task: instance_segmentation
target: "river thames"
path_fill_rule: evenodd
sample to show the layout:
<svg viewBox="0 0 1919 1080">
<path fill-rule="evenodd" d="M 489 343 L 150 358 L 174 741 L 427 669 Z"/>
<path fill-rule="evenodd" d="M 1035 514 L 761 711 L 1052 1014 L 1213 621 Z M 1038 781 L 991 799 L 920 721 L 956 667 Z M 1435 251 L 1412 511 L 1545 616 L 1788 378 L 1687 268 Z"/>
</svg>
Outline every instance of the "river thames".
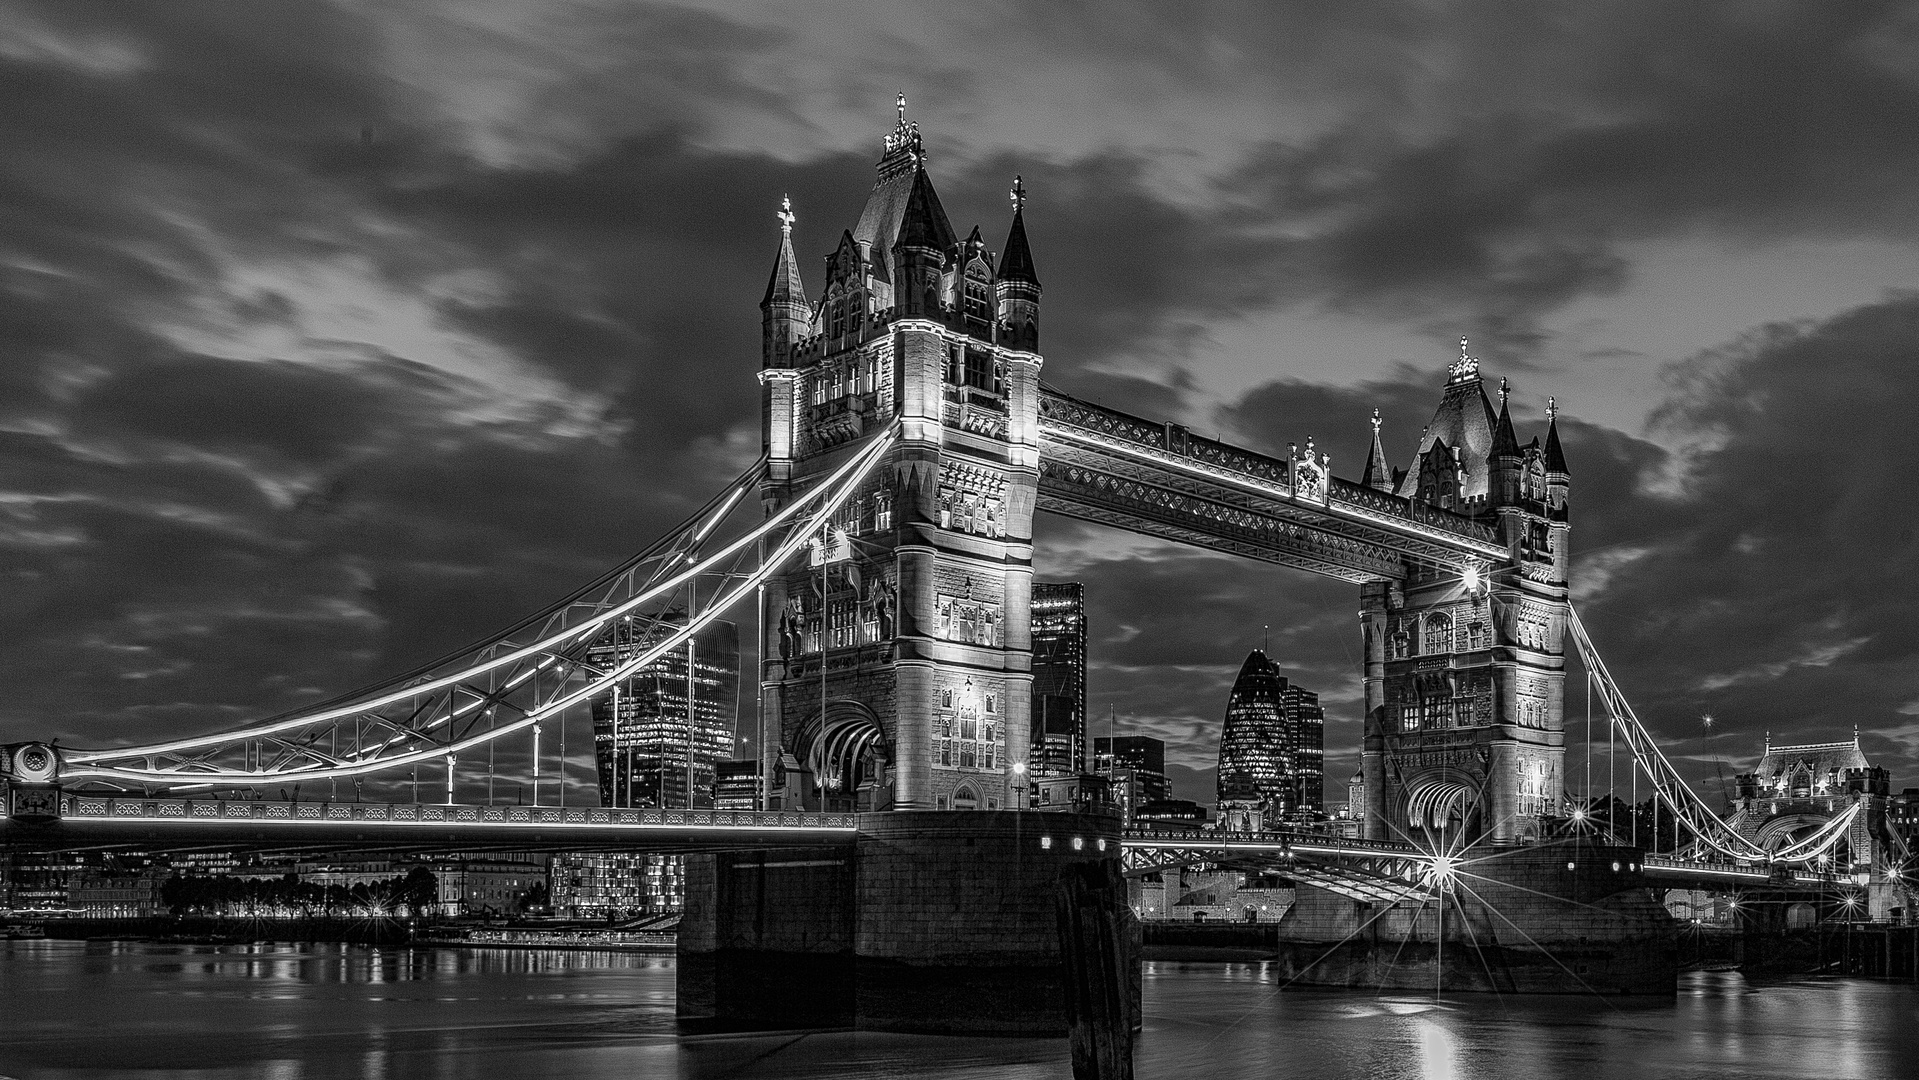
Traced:
<svg viewBox="0 0 1919 1080">
<path fill-rule="evenodd" d="M 957 1077 L 1062 1078 L 1070 1076 L 1064 1040 L 938 1038 L 844 1031 L 685 1036 L 676 1032 L 671 956 L 532 950 L 388 949 L 282 944 L 195 946 L 116 942 L 14 941 L 0 946 L 0 1073 L 16 1078 L 143 1078 L 177 1080 L 364 1078 L 387 1080 L 529 1076 L 561 1078 Z M 1919 1076 L 1919 988 L 1865 980 L 1814 980 L 1754 985 L 1735 973 L 1688 973 L 1670 1004 L 1577 998 L 1416 997 L 1279 989 L 1265 966 L 1157 962 L 1145 970 L 1145 1022 L 1136 1058 L 1139 1078 L 1296 1077 L 1318 1080 L 1544 1080 L 1549 1078 L 1882 1080 Z"/>
</svg>

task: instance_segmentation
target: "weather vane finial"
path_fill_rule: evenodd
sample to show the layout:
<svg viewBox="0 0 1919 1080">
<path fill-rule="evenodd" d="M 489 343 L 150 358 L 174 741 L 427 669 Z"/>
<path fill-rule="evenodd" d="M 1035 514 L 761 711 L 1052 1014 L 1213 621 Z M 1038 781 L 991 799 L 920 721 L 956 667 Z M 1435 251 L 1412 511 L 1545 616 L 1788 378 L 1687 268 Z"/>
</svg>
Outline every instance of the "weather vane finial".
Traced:
<svg viewBox="0 0 1919 1080">
<path fill-rule="evenodd" d="M 1458 382 L 1470 378 L 1477 378 L 1479 369 L 1479 360 L 1468 353 L 1468 339 L 1462 335 L 1460 339 L 1460 358 L 1449 366 L 1450 381 Z"/>
<path fill-rule="evenodd" d="M 1016 174 L 1010 193 L 1010 198 L 1017 214 L 1023 207 L 1026 195 L 1022 176 Z"/>
<path fill-rule="evenodd" d="M 791 210 L 790 196 L 782 195 L 782 208 L 776 215 L 781 222 L 783 235 L 790 237 L 791 230 L 796 217 Z"/>
<path fill-rule="evenodd" d="M 1546 411 L 1546 413 L 1549 424 L 1555 421 L 1556 417 L 1556 398 L 1549 396 Z"/>
<path fill-rule="evenodd" d="M 916 121 L 910 124 L 905 118 L 906 96 L 903 92 L 896 95 L 896 128 L 883 139 L 886 151 L 890 153 L 901 148 L 912 148 L 915 152 L 919 152 L 919 141 Z"/>
<path fill-rule="evenodd" d="M 1381 411 L 1376 407 L 1372 412 L 1371 423 L 1375 434 L 1379 433 L 1382 423 Z"/>
<path fill-rule="evenodd" d="M 1506 404 L 1509 394 L 1509 383 L 1507 377 L 1501 376 L 1499 392 L 1502 408 Z"/>
</svg>

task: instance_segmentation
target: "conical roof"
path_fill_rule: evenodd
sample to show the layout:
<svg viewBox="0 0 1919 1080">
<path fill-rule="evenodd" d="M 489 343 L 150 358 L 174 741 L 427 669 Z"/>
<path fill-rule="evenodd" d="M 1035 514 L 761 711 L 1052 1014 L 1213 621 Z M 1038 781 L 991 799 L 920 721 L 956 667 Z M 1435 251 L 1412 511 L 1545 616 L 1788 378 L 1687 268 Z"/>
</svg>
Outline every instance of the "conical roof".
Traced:
<svg viewBox="0 0 1919 1080">
<path fill-rule="evenodd" d="M 1394 486 L 1381 439 L 1381 416 L 1376 408 L 1372 417 L 1373 431 L 1372 444 L 1359 482 L 1365 486 L 1384 491 L 1391 491 Z"/>
<path fill-rule="evenodd" d="M 1546 469 L 1550 472 L 1569 475 L 1568 469 L 1557 429 L 1556 416 L 1550 418 L 1544 451 Z"/>
<path fill-rule="evenodd" d="M 1519 448 L 1511 419 L 1507 402 L 1503 392 L 1490 453 L 1491 457 L 1518 456 Z"/>
<path fill-rule="evenodd" d="M 1037 288 L 1039 284 L 1023 222 L 1023 210 L 1016 209 L 998 269 L 997 280 L 1029 284 Z"/>
<path fill-rule="evenodd" d="M 781 243 L 761 307 L 766 308 L 777 303 L 805 303 L 806 292 L 792 244 L 790 226 L 782 229 Z"/>
<path fill-rule="evenodd" d="M 911 246 L 932 248 L 944 252 L 955 246 L 956 237 L 928 174 L 922 169 L 916 170 L 898 225 L 897 233 L 890 247 Z"/>
</svg>

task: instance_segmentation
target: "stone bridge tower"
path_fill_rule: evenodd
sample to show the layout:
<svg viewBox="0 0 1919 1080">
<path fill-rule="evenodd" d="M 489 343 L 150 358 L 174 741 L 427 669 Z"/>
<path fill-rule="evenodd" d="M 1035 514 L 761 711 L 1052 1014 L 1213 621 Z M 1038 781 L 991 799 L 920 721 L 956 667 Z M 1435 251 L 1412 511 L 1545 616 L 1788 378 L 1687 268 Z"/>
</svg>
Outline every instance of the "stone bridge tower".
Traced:
<svg viewBox="0 0 1919 1080">
<path fill-rule="evenodd" d="M 1366 718 L 1362 765 L 1368 804 L 1366 836 L 1382 840 L 1437 836 L 1519 842 L 1540 839 L 1540 816 L 1558 813 L 1563 783 L 1563 639 L 1569 612 L 1569 477 L 1550 400 L 1545 438 L 1520 446 L 1511 422 L 1503 379 L 1496 415 L 1484 390 L 1478 366 L 1462 339 L 1460 360 L 1451 365 L 1440 405 L 1409 469 L 1389 475 L 1377 433 L 1362 482 L 1493 525 L 1510 554 L 1505 562 L 1468 573 L 1413 566 L 1404 581 L 1367 585 L 1362 594 L 1366 665 Z"/>
<path fill-rule="evenodd" d="M 954 233 L 935 190 L 917 124 L 905 121 L 903 96 L 898 125 L 885 139 L 877 178 L 858 221 L 827 258 L 824 287 L 809 298 L 792 249 L 790 210 L 783 210 L 781 244 L 763 308 L 763 444 L 771 465 L 761 498 L 770 516 L 878 434 L 899 423 L 903 439 L 815 549 L 810 565 L 794 566 L 765 586 L 761 734 L 769 808 L 994 809 L 1024 806 L 1029 733 L 1032 524 L 1038 473 L 1038 282 L 1023 225 L 1023 188 L 1015 181 L 1010 232 L 1001 253 L 990 251 L 976 226 L 963 240 Z"/>
</svg>

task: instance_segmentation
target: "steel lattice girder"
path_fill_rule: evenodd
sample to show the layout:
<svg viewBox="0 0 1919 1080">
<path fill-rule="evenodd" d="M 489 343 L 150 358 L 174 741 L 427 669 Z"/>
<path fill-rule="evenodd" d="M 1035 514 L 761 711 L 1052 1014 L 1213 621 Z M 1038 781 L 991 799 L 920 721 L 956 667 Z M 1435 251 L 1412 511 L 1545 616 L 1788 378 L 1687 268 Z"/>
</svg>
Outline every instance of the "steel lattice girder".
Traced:
<svg viewBox="0 0 1919 1080">
<path fill-rule="evenodd" d="M 1040 509 L 1360 582 L 1404 578 L 1408 561 L 1448 566 L 1508 558 L 1489 527 L 1448 512 L 1333 478 L 1324 499 L 1301 498 L 1292 485 L 1288 463 L 1192 436 L 1176 426 L 1155 424 L 1050 392 L 1042 397 Z"/>
</svg>

